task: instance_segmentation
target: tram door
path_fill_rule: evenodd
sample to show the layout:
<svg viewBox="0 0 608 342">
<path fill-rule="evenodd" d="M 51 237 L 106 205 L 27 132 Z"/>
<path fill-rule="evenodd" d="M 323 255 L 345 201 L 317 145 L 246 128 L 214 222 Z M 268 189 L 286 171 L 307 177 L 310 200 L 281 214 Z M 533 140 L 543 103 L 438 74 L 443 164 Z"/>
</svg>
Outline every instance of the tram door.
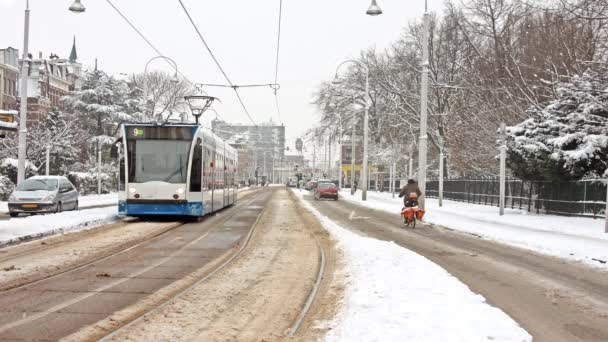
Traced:
<svg viewBox="0 0 608 342">
<path fill-rule="evenodd" d="M 202 144 L 203 142 L 201 138 L 197 138 L 193 151 L 192 160 L 192 164 L 190 176 L 190 182 L 188 196 L 187 198 L 189 202 L 201 203 L 201 211 L 195 214 L 202 215 L 204 212 L 203 199 L 202 184 L 203 178 L 202 174 L 203 164 L 203 148 Z"/>
<path fill-rule="evenodd" d="M 205 139 L 203 146 L 203 174 L 202 193 L 202 197 L 203 207 L 204 213 L 209 213 L 213 211 L 213 201 L 212 192 L 213 188 L 212 177 L 212 171 L 211 164 L 213 160 L 212 157 L 213 153 L 210 148 L 209 143 Z"/>
</svg>

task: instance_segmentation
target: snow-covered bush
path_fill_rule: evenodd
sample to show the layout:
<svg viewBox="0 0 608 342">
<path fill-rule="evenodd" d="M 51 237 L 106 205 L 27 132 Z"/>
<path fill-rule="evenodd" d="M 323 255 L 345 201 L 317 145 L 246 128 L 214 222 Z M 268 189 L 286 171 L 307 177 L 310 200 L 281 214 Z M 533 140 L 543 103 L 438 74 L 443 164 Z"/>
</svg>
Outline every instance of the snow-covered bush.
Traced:
<svg viewBox="0 0 608 342">
<path fill-rule="evenodd" d="M 9 197 L 13 191 L 15 187 L 14 183 L 7 177 L 0 175 L 0 201 L 7 201 Z"/>
<path fill-rule="evenodd" d="M 87 172 L 70 172 L 67 176 L 68 178 L 74 185 L 78 190 L 81 195 L 88 194 L 92 194 L 97 193 L 98 182 L 97 179 L 97 173 Z M 101 189 L 101 193 L 106 194 L 111 192 L 116 189 L 116 183 L 113 177 L 106 173 L 101 173 L 102 180 Z"/>
<path fill-rule="evenodd" d="M 608 74 L 588 70 L 581 76 L 574 76 L 569 82 L 560 84 L 556 91 L 557 98 L 541 109 L 533 107 L 528 110 L 529 119 L 507 129 L 508 139 L 508 160 L 509 166 L 515 176 L 529 180 L 547 180 L 551 181 L 580 179 L 584 177 L 608 177 Z"/>
<path fill-rule="evenodd" d="M 18 160 L 13 158 L 6 158 L 1 160 L 0 161 L 0 176 L 6 177 L 13 183 L 17 183 L 18 169 Z M 30 177 L 34 176 L 38 174 L 38 168 L 29 161 L 26 161 L 26 165 L 25 176 L 26 179 Z"/>
</svg>

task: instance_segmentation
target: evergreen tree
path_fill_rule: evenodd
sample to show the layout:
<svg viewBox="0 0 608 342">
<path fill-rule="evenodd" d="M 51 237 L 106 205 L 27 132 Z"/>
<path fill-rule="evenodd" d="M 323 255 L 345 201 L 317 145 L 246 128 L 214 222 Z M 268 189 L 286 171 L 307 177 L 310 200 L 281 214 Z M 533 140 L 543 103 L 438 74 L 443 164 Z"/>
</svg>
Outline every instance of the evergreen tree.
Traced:
<svg viewBox="0 0 608 342">
<path fill-rule="evenodd" d="M 600 72 L 588 70 L 580 76 L 573 76 L 569 82 L 560 83 L 556 89 L 556 98 L 548 103 L 542 108 L 530 107 L 527 112 L 530 118 L 508 129 L 508 160 L 509 166 L 515 175 L 524 179 L 557 181 L 558 180 L 574 180 L 586 177 L 608 177 L 608 74 L 604 71 Z"/>
</svg>

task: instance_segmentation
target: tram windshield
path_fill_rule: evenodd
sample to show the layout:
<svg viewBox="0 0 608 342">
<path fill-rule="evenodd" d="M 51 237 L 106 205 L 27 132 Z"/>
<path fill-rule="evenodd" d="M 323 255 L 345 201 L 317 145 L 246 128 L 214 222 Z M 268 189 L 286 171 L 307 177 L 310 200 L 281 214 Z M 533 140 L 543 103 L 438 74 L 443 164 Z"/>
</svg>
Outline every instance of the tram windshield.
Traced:
<svg viewBox="0 0 608 342">
<path fill-rule="evenodd" d="M 158 181 L 170 183 L 187 183 L 187 171 L 189 152 L 192 141 L 182 140 L 130 140 L 128 144 L 127 150 L 129 161 L 128 165 L 129 169 L 129 183 L 141 183 L 153 181 Z"/>
</svg>

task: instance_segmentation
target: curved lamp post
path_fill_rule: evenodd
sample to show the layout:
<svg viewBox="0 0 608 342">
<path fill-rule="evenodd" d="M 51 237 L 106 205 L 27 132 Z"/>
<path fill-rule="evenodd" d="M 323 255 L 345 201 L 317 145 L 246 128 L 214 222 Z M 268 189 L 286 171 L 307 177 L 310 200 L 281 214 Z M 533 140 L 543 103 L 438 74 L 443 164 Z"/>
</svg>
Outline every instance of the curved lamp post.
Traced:
<svg viewBox="0 0 608 342">
<path fill-rule="evenodd" d="M 172 64 L 175 69 L 175 73 L 171 81 L 174 85 L 175 84 L 179 83 L 178 72 L 178 68 L 176 62 L 172 59 L 168 57 L 160 55 L 159 56 L 153 57 L 149 59 L 145 66 L 143 80 L 143 95 L 145 103 L 147 109 L 148 105 L 147 92 L 147 73 L 149 64 L 153 61 L 160 58 L 164 59 L 171 64 Z"/>
<path fill-rule="evenodd" d="M 354 63 L 365 69 L 366 74 L 365 87 L 365 109 L 363 126 L 364 130 L 363 143 L 364 150 L 363 151 L 363 157 L 361 175 L 361 181 L 362 199 L 364 202 L 367 198 L 367 173 L 368 151 L 368 114 L 370 101 L 369 86 L 369 69 L 367 65 L 359 61 L 350 59 L 352 60 L 347 60 L 338 65 L 333 83 L 334 84 L 339 84 L 338 73 L 340 67 L 347 63 Z M 352 145 L 351 181 L 351 194 L 354 194 L 355 168 L 355 128 L 356 122 L 353 122 Z"/>
</svg>

